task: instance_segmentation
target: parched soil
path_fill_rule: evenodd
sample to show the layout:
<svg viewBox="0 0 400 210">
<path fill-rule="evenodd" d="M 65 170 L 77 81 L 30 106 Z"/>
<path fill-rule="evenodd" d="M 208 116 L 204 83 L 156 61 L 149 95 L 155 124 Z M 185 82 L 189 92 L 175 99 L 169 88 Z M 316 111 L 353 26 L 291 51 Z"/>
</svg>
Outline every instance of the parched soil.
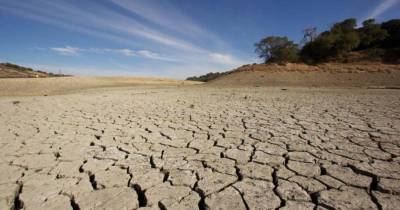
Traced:
<svg viewBox="0 0 400 210">
<path fill-rule="evenodd" d="M 398 209 L 400 202 L 400 91 L 394 90 L 281 88 L 220 88 L 184 86 L 176 88 L 152 88 L 142 87 L 94 91 L 57 96 L 13 97 L 0 97 L 0 197 L 0 209 L 129 209 L 209 209 L 391 209 Z"/>
<path fill-rule="evenodd" d="M 55 95 L 77 92 L 84 90 L 100 88 L 127 87 L 142 85 L 171 85 L 173 86 L 191 84 L 202 84 L 199 82 L 185 81 L 161 78 L 151 78 L 129 77 L 55 77 L 51 78 L 18 78 L 0 79 L 0 96 L 22 96 Z"/>
</svg>

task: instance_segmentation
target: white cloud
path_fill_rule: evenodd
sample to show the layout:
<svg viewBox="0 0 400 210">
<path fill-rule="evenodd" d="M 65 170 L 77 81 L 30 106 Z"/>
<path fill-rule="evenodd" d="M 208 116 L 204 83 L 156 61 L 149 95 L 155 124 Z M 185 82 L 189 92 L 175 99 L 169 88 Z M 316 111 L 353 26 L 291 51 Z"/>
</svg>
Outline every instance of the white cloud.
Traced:
<svg viewBox="0 0 400 210">
<path fill-rule="evenodd" d="M 38 1 L 33 2 L 29 1 L 16 1 L 0 2 L 0 10 L 7 12 L 11 12 L 18 15 L 61 27 L 70 28 L 81 32 L 93 34 L 112 39 L 131 43 L 132 36 L 146 39 L 164 45 L 187 51 L 200 52 L 205 50 L 197 46 L 176 37 L 170 36 L 144 24 L 137 21 L 131 17 L 120 14 L 116 11 L 95 2 L 90 2 L 90 10 L 80 8 L 65 1 Z"/>
<path fill-rule="evenodd" d="M 143 57 L 151 59 L 166 61 L 177 62 L 179 62 L 179 60 L 177 59 L 167 57 L 159 55 L 160 54 L 147 50 L 141 50 L 137 51 L 137 54 Z"/>
<path fill-rule="evenodd" d="M 121 12 L 121 8 L 109 7 L 97 1 L 84 1 L 84 5 L 65 0 L 5 1 L 0 1 L 0 12 L 15 15 L 76 32 L 109 40 L 129 47 L 120 49 L 100 48 L 55 47 L 51 50 L 63 55 L 79 55 L 89 53 L 107 53 L 130 57 L 140 57 L 155 60 L 171 62 L 168 66 L 157 62 L 144 64 L 149 71 L 159 72 L 160 66 L 170 70 L 167 75 L 174 75 L 173 68 L 181 75 L 195 75 L 199 72 L 220 71 L 225 71 L 246 63 L 246 61 L 231 53 L 240 51 L 232 49 L 212 33 L 199 26 L 182 12 L 177 10 L 172 3 L 166 0 L 154 1 L 143 1 L 111 0 L 129 11 Z M 221 53 L 216 53 L 216 51 L 228 52 L 231 54 Z M 102 62 L 95 62 L 97 66 L 101 66 Z M 205 46 L 198 43 L 210 43 Z M 91 71 L 97 68 L 86 68 Z M 141 68 L 138 63 L 137 69 Z"/>
<path fill-rule="evenodd" d="M 235 58 L 232 56 L 227 54 L 215 53 L 210 53 L 209 56 L 211 60 L 215 63 L 224 64 L 222 65 L 231 66 L 238 66 L 242 65 L 246 63 L 246 61 L 243 61 L 239 59 Z"/>
<path fill-rule="evenodd" d="M 162 58 L 159 55 L 159 54 L 146 50 L 139 50 L 141 51 L 136 52 L 140 55 L 147 58 L 158 59 Z"/>
<path fill-rule="evenodd" d="M 135 56 L 135 55 L 134 51 L 133 51 L 129 49 L 118 49 L 115 51 L 125 56 L 129 56 L 127 57 L 131 56 Z"/>
<path fill-rule="evenodd" d="M 136 54 L 133 50 L 129 49 L 118 49 L 100 48 L 90 48 L 88 49 L 82 49 L 82 51 L 90 52 L 95 53 L 114 53 L 129 57 L 136 56 Z"/>
<path fill-rule="evenodd" d="M 78 55 L 78 52 L 82 49 L 68 46 L 65 47 L 53 48 L 49 48 L 52 50 L 62 55 L 68 56 L 77 55 Z"/>
<path fill-rule="evenodd" d="M 377 17 L 378 17 L 391 8 L 396 4 L 400 2 L 400 0 L 382 0 L 382 2 L 370 13 L 366 19 L 373 19 Z"/>
<path fill-rule="evenodd" d="M 147 0 L 110 0 L 113 2 L 123 8 L 139 16 L 160 26 L 170 29 L 174 30 L 176 32 L 193 37 L 201 37 L 206 38 L 215 43 L 222 46 L 228 45 L 219 37 L 206 29 L 201 27 L 197 24 L 191 18 L 184 14 L 176 8 L 174 6 L 170 1 L 166 0 L 151 1 Z"/>
<path fill-rule="evenodd" d="M 174 62 L 179 62 L 179 60 L 177 59 L 167 57 L 151 51 L 149 50 L 140 50 L 136 51 L 129 49 L 121 49 L 99 48 L 86 48 L 88 49 L 75 47 L 65 46 L 67 47 L 58 47 L 50 48 L 50 50 L 54 51 L 62 55 L 67 56 L 77 55 L 80 53 L 90 53 L 105 54 L 109 53 L 123 55 L 121 56 L 131 57 L 135 56 L 149 59 L 165 61 Z"/>
</svg>

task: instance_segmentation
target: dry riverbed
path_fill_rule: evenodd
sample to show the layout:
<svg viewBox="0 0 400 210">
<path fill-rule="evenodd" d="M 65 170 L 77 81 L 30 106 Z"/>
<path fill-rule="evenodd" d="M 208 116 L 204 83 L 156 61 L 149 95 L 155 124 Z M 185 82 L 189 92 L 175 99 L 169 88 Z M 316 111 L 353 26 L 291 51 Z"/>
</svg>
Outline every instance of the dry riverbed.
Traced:
<svg viewBox="0 0 400 210">
<path fill-rule="evenodd" d="M 0 97 L 0 209 L 117 209 L 286 209 L 398 209 L 400 201 L 400 90 L 275 88 L 161 87 L 138 87 L 112 89 L 102 89 L 64 95 L 20 97 Z"/>
</svg>

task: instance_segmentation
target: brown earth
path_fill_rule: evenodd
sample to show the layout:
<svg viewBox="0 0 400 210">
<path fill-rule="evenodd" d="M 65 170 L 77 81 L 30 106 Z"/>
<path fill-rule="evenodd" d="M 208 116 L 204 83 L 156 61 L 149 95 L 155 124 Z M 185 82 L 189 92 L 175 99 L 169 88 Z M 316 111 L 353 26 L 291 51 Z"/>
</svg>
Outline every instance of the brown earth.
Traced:
<svg viewBox="0 0 400 210">
<path fill-rule="evenodd" d="M 88 210 L 98 209 L 117 210 L 123 209 L 196 210 L 242 210 L 246 209 L 285 210 L 295 209 L 308 210 L 395 210 L 400 206 L 400 93 L 396 90 L 378 90 L 355 88 L 312 88 L 292 87 L 285 90 L 273 87 L 216 87 L 191 85 L 178 87 L 154 86 L 138 86 L 127 88 L 100 89 L 64 95 L 23 97 L 0 97 L 0 209 L 45 210 L 49 209 Z"/>
<path fill-rule="evenodd" d="M 304 64 L 288 64 L 284 65 L 270 64 L 262 64 L 246 65 L 232 71 L 227 74 L 209 82 L 210 85 L 237 86 L 302 86 L 309 87 L 313 86 L 318 87 L 320 86 L 325 87 L 386 87 L 393 88 L 400 87 L 400 65 L 394 65 L 378 63 L 355 63 L 349 64 L 330 63 L 313 66 Z"/>
<path fill-rule="evenodd" d="M 119 77 L 54 77 L 52 78 L 26 78 L 4 79 L 0 79 L 0 96 L 22 96 L 45 95 L 51 95 L 69 93 L 88 89 L 99 88 L 122 87 L 142 85 L 168 85 L 170 86 L 188 84 L 201 84 L 198 82 L 184 81 L 160 78 Z"/>
</svg>

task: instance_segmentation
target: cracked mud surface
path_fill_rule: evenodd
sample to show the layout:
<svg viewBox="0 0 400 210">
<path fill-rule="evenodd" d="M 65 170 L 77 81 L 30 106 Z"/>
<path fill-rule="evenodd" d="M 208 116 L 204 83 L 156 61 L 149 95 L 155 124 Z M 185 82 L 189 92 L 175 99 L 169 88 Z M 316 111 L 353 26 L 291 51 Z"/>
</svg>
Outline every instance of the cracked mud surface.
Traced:
<svg viewBox="0 0 400 210">
<path fill-rule="evenodd" d="M 206 88 L 151 88 L 139 88 L 91 92 L 60 96 L 36 97 L 0 98 L 0 209 L 70 209 L 75 210 L 98 209 L 295 209 L 398 209 L 400 200 L 400 92 L 391 90 L 368 90 L 354 89 L 342 90 L 289 88 L 285 91 L 278 88 L 228 89 Z"/>
</svg>

